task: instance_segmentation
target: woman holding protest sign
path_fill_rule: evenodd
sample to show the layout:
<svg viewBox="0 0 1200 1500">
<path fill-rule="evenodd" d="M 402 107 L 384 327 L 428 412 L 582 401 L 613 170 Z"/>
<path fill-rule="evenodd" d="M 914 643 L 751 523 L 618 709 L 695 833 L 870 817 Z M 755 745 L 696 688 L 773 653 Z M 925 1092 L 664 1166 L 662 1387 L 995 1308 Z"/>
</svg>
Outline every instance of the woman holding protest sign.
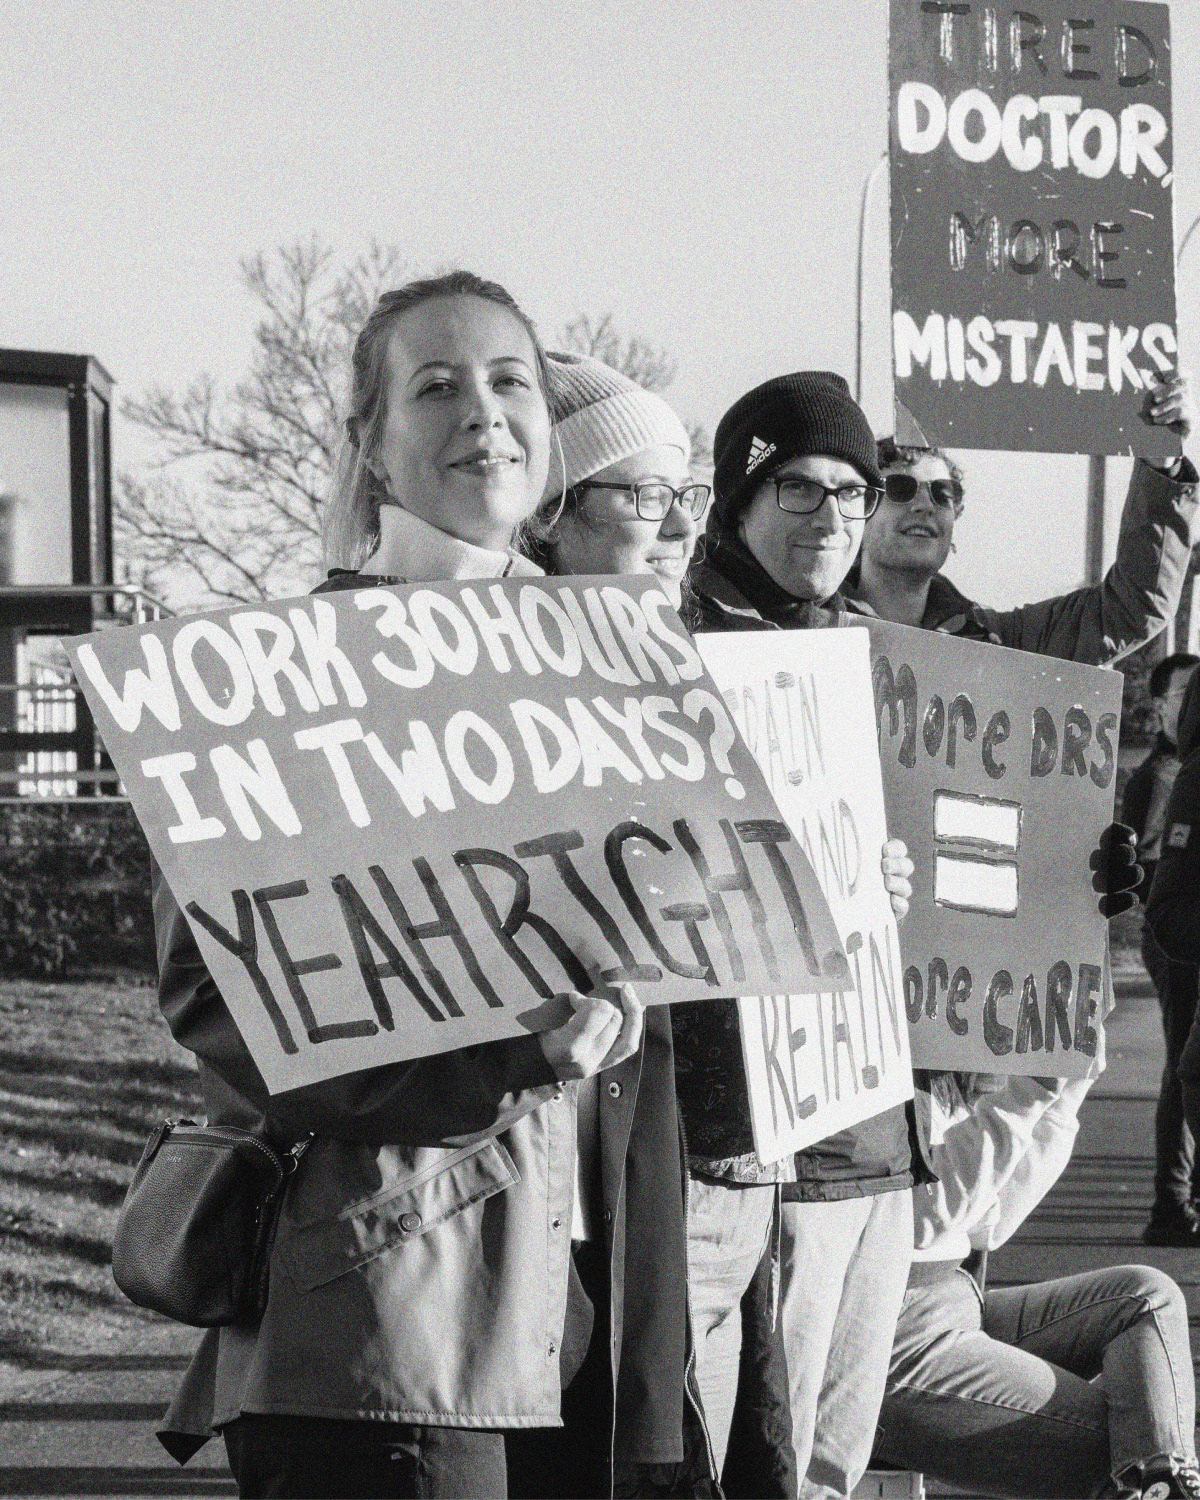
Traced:
<svg viewBox="0 0 1200 1500">
<path fill-rule="evenodd" d="M 591 1327 L 625 1328 L 621 1371 L 665 1373 L 645 1401 L 611 1388 L 581 1419 L 574 1438 L 597 1461 L 581 1494 L 636 1493 L 682 1461 L 683 1374 L 687 1351 L 682 1168 L 674 1130 L 652 1163 L 660 1258 L 646 1303 L 641 1287 L 625 1295 L 625 1224 L 640 1185 L 627 1183 L 623 1148 L 576 1174 L 577 1083 L 606 1069 L 604 1143 L 627 1136 L 643 1062 L 643 1008 L 630 987 L 569 995 L 571 1018 L 544 1033 L 370 1069 L 270 1097 L 168 887 L 155 882 L 161 1007 L 176 1038 L 198 1055 L 209 1119 L 251 1128 L 282 1144 L 314 1134 L 284 1201 L 263 1320 L 208 1336 L 167 1426 L 222 1429 L 242 1495 L 505 1495 L 504 1430 L 557 1424 L 561 1395 L 587 1352 Z M 347 440 L 326 525 L 334 567 L 327 589 L 538 572 L 509 543 L 542 495 L 549 459 L 546 361 L 529 320 L 501 287 L 461 271 L 386 293 L 355 343 Z M 595 1283 L 605 1287 L 605 1307 L 593 1310 L 570 1252 L 571 1211 L 595 1210 Z"/>
</svg>

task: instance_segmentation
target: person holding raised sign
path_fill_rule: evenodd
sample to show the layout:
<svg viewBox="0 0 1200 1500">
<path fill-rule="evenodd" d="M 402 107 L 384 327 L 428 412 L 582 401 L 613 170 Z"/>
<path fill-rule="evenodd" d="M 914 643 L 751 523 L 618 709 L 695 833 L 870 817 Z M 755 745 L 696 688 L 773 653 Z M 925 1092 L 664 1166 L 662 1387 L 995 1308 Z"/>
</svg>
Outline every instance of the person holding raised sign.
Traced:
<svg viewBox="0 0 1200 1500">
<path fill-rule="evenodd" d="M 1101 583 L 1003 612 L 970 602 L 940 571 L 953 547 L 954 525 L 964 506 L 963 474 L 950 458 L 916 432 L 881 439 L 878 452 L 885 498 L 866 523 L 859 564 L 848 579 L 847 595 L 884 619 L 1092 665 L 1110 665 L 1156 636 L 1175 617 L 1197 532 L 1197 471 L 1189 459 L 1181 456 L 1160 467 L 1136 459 L 1123 514 L 1115 561 Z M 1195 423 L 1195 405 L 1190 377 L 1176 373 L 1144 396 L 1142 411 L 1146 423 L 1168 428 L 1186 440 Z"/>
<path fill-rule="evenodd" d="M 729 1248 L 766 1233 L 774 1194 L 781 1193 L 782 1318 L 795 1456 L 801 1495 L 849 1494 L 865 1470 L 911 1252 L 912 1185 L 928 1176 L 916 1153 L 912 1108 L 896 1106 L 765 1169 L 749 1149 L 748 1110 L 735 1005 L 706 1004 L 674 1006 L 678 1090 L 688 1136 L 694 1200 L 699 1189 L 721 1231 L 712 1241 Z M 708 555 L 690 574 L 696 630 L 808 629 L 847 621 L 847 606 L 839 592 L 882 491 L 873 433 L 842 377 L 811 370 L 771 379 L 737 400 L 719 422 L 714 443 L 714 504 L 707 531 Z"/>
<path fill-rule="evenodd" d="M 675 1125 L 669 1048 L 643 1047 L 643 1006 L 629 986 L 568 995 L 570 1018 L 542 1033 L 365 1070 L 270 1097 L 172 895 L 160 877 L 154 890 L 162 1010 L 176 1038 L 198 1056 L 209 1119 L 259 1130 L 281 1144 L 314 1135 L 288 1190 L 273 1253 L 269 1299 L 261 1323 L 209 1334 L 167 1422 L 168 1431 L 222 1429 L 241 1495 L 506 1495 L 504 1430 L 557 1425 L 563 1390 L 584 1361 L 592 1327 L 624 1331 L 612 1359 L 606 1334 L 592 1407 L 576 1413 L 571 1438 L 594 1465 L 580 1494 L 644 1493 L 683 1465 L 684 1374 L 689 1356 L 685 1285 L 684 1176 Z M 384 294 L 355 342 L 347 439 L 327 520 L 332 588 L 539 572 L 509 544 L 541 498 L 550 458 L 546 360 L 530 321 L 501 287 L 460 271 Z M 626 1170 L 626 1149 L 639 1089 L 651 1080 L 663 1093 L 664 1137 L 639 1158 L 636 1182 Z M 577 1178 L 578 1083 L 606 1071 L 597 1153 Z M 647 1282 L 625 1286 L 628 1227 L 652 1212 L 657 1258 L 651 1266 L 633 1258 Z M 593 1311 L 572 1253 L 572 1217 L 592 1215 L 592 1280 L 606 1303 Z"/>
<path fill-rule="evenodd" d="M 958 1482 L 1020 1494 L 1092 1493 L 1113 1474 L 1164 1496 L 1200 1493 L 1191 1434 L 1194 1400 L 1181 1298 L 1172 1281 L 1147 1267 L 1122 1267 L 980 1296 L 957 1264 L 974 1248 L 986 1249 L 1011 1235 L 1061 1172 L 1069 1158 L 1088 1081 L 1013 1078 L 994 1090 L 985 1076 L 919 1073 L 918 1103 L 940 1181 L 914 1193 L 917 1255 L 899 1315 L 876 1447 L 877 1456 Z M 915 433 L 916 446 L 885 437 L 878 447 L 886 497 L 866 528 L 858 575 L 850 583 L 859 606 L 894 622 L 1095 665 L 1108 665 L 1152 637 L 1175 612 L 1187 566 L 1196 506 L 1196 471 L 1184 457 L 1161 470 L 1137 461 L 1114 565 L 1101 584 L 1002 613 L 969 603 L 941 574 L 963 499 L 962 474 L 947 456 Z M 1138 875 L 1130 830 L 1114 824 L 1092 862 L 1105 916 L 1129 905 Z M 1145 403 L 1145 418 L 1187 437 L 1195 418 L 1189 379 L 1168 379 Z M 1078 1434 L 1056 1464 L 1047 1464 L 1040 1444 L 1029 1448 L 1029 1463 L 1015 1456 L 1014 1422 L 1033 1435 L 1057 1432 L 1065 1422 Z"/>
</svg>

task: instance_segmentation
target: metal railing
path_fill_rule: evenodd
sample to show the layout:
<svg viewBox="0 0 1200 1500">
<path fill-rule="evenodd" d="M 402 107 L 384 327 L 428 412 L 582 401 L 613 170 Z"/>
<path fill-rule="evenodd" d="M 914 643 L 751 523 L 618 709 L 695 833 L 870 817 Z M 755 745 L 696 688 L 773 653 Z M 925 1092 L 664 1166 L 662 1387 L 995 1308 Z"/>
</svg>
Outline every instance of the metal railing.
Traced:
<svg viewBox="0 0 1200 1500">
<path fill-rule="evenodd" d="M 70 604 L 100 599 L 109 601 L 108 612 L 91 609 L 90 614 L 94 624 L 124 624 L 143 623 L 171 616 L 173 612 L 167 605 L 139 587 L 126 584 L 52 584 L 18 585 L 0 585 L 0 624 L 18 623 L 37 630 L 44 611 L 44 602 Z M 128 617 L 122 617 L 117 608 L 117 601 L 128 602 L 131 607 Z"/>
<path fill-rule="evenodd" d="M 173 614 L 163 602 L 133 585 L 0 585 L 0 630 L 12 632 L 15 682 L 0 682 L 0 801 L 49 801 L 125 799 L 118 775 L 108 760 L 65 656 L 53 661 L 55 638 L 115 626 L 147 623 Z"/>
</svg>

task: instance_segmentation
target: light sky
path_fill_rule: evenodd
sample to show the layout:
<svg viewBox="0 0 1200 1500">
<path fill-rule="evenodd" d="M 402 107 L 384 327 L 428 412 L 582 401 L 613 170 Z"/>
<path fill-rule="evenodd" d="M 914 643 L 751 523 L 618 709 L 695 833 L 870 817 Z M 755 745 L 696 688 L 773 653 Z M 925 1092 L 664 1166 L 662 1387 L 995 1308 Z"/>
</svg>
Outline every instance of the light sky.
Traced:
<svg viewBox="0 0 1200 1500">
<path fill-rule="evenodd" d="M 506 283 L 550 338 L 575 313 L 612 311 L 621 329 L 669 348 L 681 370 L 669 394 L 684 416 L 713 427 L 726 405 L 760 379 L 804 366 L 853 373 L 855 249 L 860 188 L 887 143 L 886 0 L 605 0 L 515 0 L 505 7 L 479 0 L 367 0 L 355 5 L 314 0 L 6 0 L 0 20 L 0 221 L 4 225 L 0 346 L 94 353 L 129 395 L 156 383 L 179 387 L 202 370 L 232 381 L 247 362 L 256 312 L 238 277 L 238 257 L 318 233 L 349 261 L 374 237 L 403 247 L 415 273 L 456 262 Z M 968 504 L 950 574 L 975 597 L 1002 605 L 1061 591 L 1083 576 L 1084 461 L 969 454 Z M 1200 211 L 1200 13 L 1198 0 L 1173 0 L 1177 240 Z M 886 188 L 879 182 L 868 230 L 865 406 L 879 431 L 889 424 Z M 1194 365 L 1200 282 L 1200 231 L 1184 258 L 1178 290 L 1184 362 Z M 143 453 L 133 433 L 117 424 L 115 463 L 133 468 Z M 1110 464 L 1113 519 L 1129 464 Z"/>
</svg>

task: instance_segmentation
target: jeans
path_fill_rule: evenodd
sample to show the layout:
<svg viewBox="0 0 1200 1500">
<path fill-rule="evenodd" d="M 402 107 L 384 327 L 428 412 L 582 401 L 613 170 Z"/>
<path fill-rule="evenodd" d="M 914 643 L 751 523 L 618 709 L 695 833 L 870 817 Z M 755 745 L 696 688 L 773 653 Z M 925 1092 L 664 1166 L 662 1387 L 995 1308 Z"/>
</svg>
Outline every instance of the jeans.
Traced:
<svg viewBox="0 0 1200 1500">
<path fill-rule="evenodd" d="M 1091 1496 L 1127 1467 L 1169 1457 L 1192 1461 L 1195 1402 L 1186 1305 L 1178 1286 L 1156 1268 L 1134 1264 L 1026 1286 L 990 1290 L 983 1296 L 963 1271 L 908 1289 L 898 1325 L 876 1448 L 877 1457 L 970 1490 L 1034 1497 Z"/>
<path fill-rule="evenodd" d="M 769 1240 L 778 1187 L 772 1183 L 749 1185 L 691 1177 L 689 1184 L 688 1233 L 688 1275 L 697 1375 L 718 1471 L 722 1469 L 734 1412 L 742 1341 L 741 1300 L 754 1278 Z"/>
<path fill-rule="evenodd" d="M 797 1486 L 786 1359 L 779 1310 L 776 1246 L 772 1243 L 765 1251 L 750 1286 L 743 1295 L 741 1306 L 742 1340 L 735 1405 L 727 1450 L 720 1474 L 721 1489 L 728 1500 L 796 1500 Z"/>
<path fill-rule="evenodd" d="M 1165 1061 L 1155 1116 L 1155 1158 L 1154 1203 L 1157 1210 L 1188 1204 L 1197 1194 L 1197 1163 L 1193 1137 L 1185 1118 L 1179 1070 L 1180 1059 L 1196 1012 L 1195 983 L 1172 982 L 1173 968 L 1194 970 L 1194 966 L 1174 966 L 1160 948 L 1148 928 L 1143 929 L 1142 957 L 1161 1004 L 1165 1046 Z"/>
<path fill-rule="evenodd" d="M 504 1500 L 507 1493 L 504 1445 L 501 1433 L 376 1421 L 359 1421 L 244 1413 L 222 1428 L 231 1467 L 241 1497 L 394 1497 L 401 1500 L 436 1500 L 470 1496 L 486 1500 Z"/>
<path fill-rule="evenodd" d="M 909 1188 L 870 1196 L 823 1202 L 784 1202 L 782 1258 L 783 1328 L 790 1384 L 793 1432 L 801 1496 L 850 1495 L 869 1463 L 875 1425 L 883 1396 L 893 1336 L 907 1281 L 913 1242 L 912 1194 Z"/>
</svg>

